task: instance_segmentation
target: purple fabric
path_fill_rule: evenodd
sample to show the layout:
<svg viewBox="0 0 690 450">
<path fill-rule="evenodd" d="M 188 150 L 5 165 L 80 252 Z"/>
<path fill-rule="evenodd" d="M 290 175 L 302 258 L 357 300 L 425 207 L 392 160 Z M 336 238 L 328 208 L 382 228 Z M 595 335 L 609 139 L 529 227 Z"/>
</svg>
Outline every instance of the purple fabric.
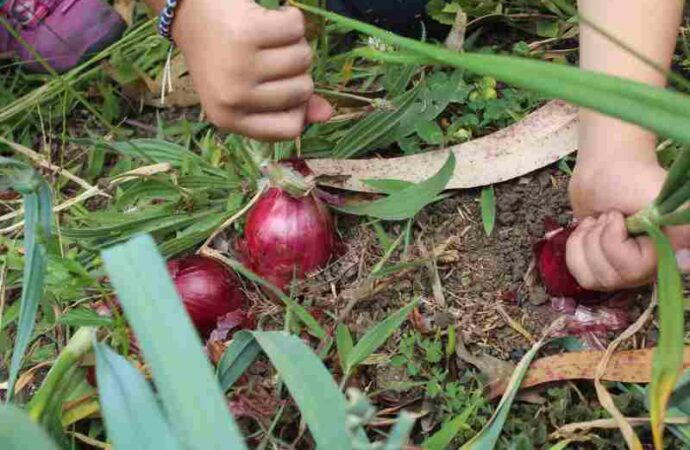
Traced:
<svg viewBox="0 0 690 450">
<path fill-rule="evenodd" d="M 3 9 L 11 22 L 29 44 L 58 72 L 64 72 L 72 68 L 89 55 L 99 51 L 118 39 L 125 29 L 125 24 L 121 17 L 108 5 L 101 0 L 8 0 Z M 33 71 L 44 71 L 43 67 L 23 45 L 11 38 L 5 28 L 0 26 L 0 52 L 12 51 L 25 63 L 25 67 Z"/>
</svg>

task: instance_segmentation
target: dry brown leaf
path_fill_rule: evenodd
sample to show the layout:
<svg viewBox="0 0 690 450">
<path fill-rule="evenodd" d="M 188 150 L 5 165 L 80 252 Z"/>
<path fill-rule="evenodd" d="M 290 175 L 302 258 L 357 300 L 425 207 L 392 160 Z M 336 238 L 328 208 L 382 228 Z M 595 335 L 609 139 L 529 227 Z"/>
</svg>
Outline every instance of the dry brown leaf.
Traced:
<svg viewBox="0 0 690 450">
<path fill-rule="evenodd" d="M 134 17 L 134 12 L 136 5 L 136 0 L 114 0 L 113 7 L 117 13 L 121 16 L 128 26 L 132 26 Z"/>
<path fill-rule="evenodd" d="M 166 91 L 164 104 L 161 101 L 161 94 L 163 86 L 163 72 L 156 78 L 148 89 L 148 92 L 143 92 L 143 102 L 147 105 L 159 108 L 188 107 L 195 106 L 200 103 L 200 99 L 196 91 L 193 86 L 192 80 L 182 54 L 179 54 L 171 59 L 171 77 L 172 91 Z"/>
<path fill-rule="evenodd" d="M 524 389 L 551 382 L 571 380 L 594 380 L 596 369 L 604 355 L 604 351 L 586 351 L 584 352 L 571 352 L 543 358 L 536 361 L 532 364 L 521 386 Z M 649 383 L 651 379 L 652 360 L 655 348 L 621 351 L 613 354 L 601 379 L 605 381 L 613 381 L 629 383 Z M 501 396 L 505 388 L 507 377 L 503 382 L 494 386 L 490 393 L 490 398 L 495 398 Z M 690 369 L 690 346 L 685 346 L 683 370 Z"/>
<path fill-rule="evenodd" d="M 513 179 L 554 163 L 577 149 L 577 108 L 562 101 L 552 101 L 516 124 L 484 137 L 451 147 L 458 161 L 455 172 L 448 185 L 448 189 L 462 189 L 488 185 Z M 372 192 L 372 188 L 362 181 L 369 179 L 392 179 L 419 182 L 431 177 L 441 168 L 447 158 L 447 149 L 427 153 L 390 159 L 338 160 L 326 159 L 310 160 L 308 164 L 317 176 L 325 177 L 324 184 L 353 191 Z"/>
</svg>

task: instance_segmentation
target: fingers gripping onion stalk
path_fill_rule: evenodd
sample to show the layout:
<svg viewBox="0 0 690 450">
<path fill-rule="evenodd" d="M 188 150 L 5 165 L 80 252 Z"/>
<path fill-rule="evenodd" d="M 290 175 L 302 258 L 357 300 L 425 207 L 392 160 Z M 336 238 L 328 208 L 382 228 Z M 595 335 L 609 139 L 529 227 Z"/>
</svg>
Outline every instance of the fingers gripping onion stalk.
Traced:
<svg viewBox="0 0 690 450">
<path fill-rule="evenodd" d="M 191 256 L 167 262 L 167 266 L 177 290 L 192 321 L 202 335 L 207 335 L 215 328 L 218 318 L 245 307 L 246 301 L 238 276 L 221 262 L 205 256 Z"/>
<path fill-rule="evenodd" d="M 245 228 L 245 236 L 238 244 L 238 248 L 249 268 L 263 278 L 283 290 L 294 280 L 304 279 L 307 274 L 325 266 L 333 254 L 336 244 L 336 238 L 331 213 L 316 195 L 313 190 L 314 185 L 310 170 L 302 160 L 291 160 L 267 166 L 266 172 L 271 184 L 249 212 Z"/>
</svg>

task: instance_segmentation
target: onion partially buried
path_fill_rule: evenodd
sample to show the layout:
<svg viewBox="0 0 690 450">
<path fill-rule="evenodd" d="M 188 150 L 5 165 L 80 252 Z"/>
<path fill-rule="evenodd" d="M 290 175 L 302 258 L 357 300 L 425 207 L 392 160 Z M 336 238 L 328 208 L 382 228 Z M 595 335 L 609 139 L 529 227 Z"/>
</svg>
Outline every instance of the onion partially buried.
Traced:
<svg viewBox="0 0 690 450">
<path fill-rule="evenodd" d="M 214 259 L 197 255 L 169 261 L 167 267 L 185 307 L 192 321 L 202 335 L 206 336 L 215 328 L 218 318 L 237 310 L 245 308 L 246 304 L 246 298 L 237 275 L 222 263 Z"/>
</svg>

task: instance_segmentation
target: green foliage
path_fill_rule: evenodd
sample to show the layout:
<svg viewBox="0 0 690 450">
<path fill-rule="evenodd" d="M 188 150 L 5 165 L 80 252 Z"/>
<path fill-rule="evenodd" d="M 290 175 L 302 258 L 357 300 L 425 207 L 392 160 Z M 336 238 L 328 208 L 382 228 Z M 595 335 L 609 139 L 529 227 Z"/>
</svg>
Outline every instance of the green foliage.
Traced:
<svg viewBox="0 0 690 450">
<path fill-rule="evenodd" d="M 0 157 L 0 188 L 12 188 L 23 194 L 24 202 L 25 231 L 24 236 L 24 252 L 25 256 L 20 304 L 17 329 L 17 335 L 10 364 L 7 396 L 8 400 L 14 399 L 14 389 L 25 352 L 29 344 L 34 328 L 38 305 L 43 295 L 47 251 L 46 246 L 51 234 L 52 208 L 52 193 L 46 182 L 28 166 L 17 161 Z"/>
<path fill-rule="evenodd" d="M 164 448 L 174 450 L 180 450 L 184 447 L 177 438 L 164 417 L 163 412 L 149 384 L 140 372 L 129 364 L 127 360 L 104 345 L 96 343 L 94 347 L 96 359 L 99 398 L 109 439 L 118 448 L 149 450 Z"/>
<path fill-rule="evenodd" d="M 0 440 L 3 450 L 58 450 L 58 446 L 53 442 L 44 430 L 29 419 L 25 413 L 18 408 L 12 405 L 0 405 Z"/>
<path fill-rule="evenodd" d="M 488 187 L 483 189 L 481 193 L 480 200 L 481 214 L 484 230 L 487 236 L 491 236 L 494 229 L 496 216 L 496 203 L 493 186 Z"/>
<path fill-rule="evenodd" d="M 189 448 L 201 449 L 246 448 L 242 437 L 230 414 L 207 359 L 201 351 L 201 343 L 169 277 L 163 260 L 156 250 L 153 240 L 148 236 L 142 236 L 103 252 L 105 265 L 126 316 L 136 335 L 143 354 L 151 369 L 162 404 L 172 427 Z"/>
<path fill-rule="evenodd" d="M 455 169 L 455 155 L 450 151 L 447 161 L 437 174 L 427 180 L 403 189 L 383 199 L 357 205 L 337 207 L 337 209 L 350 214 L 363 215 L 388 220 L 402 220 L 412 218 L 430 203 L 434 201 L 445 188 Z"/>
<path fill-rule="evenodd" d="M 353 348 L 346 351 L 348 356 L 344 365 L 345 379 L 361 363 L 372 354 L 389 339 L 392 334 L 399 329 L 402 324 L 408 317 L 411 312 L 418 304 L 418 300 L 415 300 L 405 307 L 394 313 L 370 330 L 355 344 Z M 345 342 L 345 345 L 349 344 Z"/>
</svg>

